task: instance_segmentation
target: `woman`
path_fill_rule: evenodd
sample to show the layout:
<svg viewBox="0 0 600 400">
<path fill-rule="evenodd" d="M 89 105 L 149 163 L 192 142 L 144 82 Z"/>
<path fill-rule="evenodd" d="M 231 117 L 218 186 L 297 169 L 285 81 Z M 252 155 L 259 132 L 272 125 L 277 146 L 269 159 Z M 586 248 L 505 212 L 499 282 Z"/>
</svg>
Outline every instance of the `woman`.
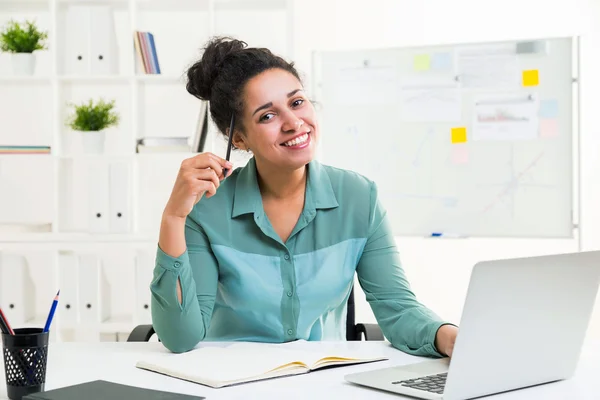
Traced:
<svg viewBox="0 0 600 400">
<path fill-rule="evenodd" d="M 153 326 L 165 347 L 173 352 L 186 352 L 203 340 L 283 342 L 295 340 L 345 340 L 346 305 L 356 273 L 383 333 L 393 346 L 410 354 L 436 357 L 451 356 L 458 327 L 445 322 L 417 301 L 406 280 L 386 214 L 379 201 L 375 184 L 359 174 L 320 164 L 313 157 L 321 134 L 313 106 L 307 98 L 298 74 L 293 65 L 265 49 L 247 48 L 244 42 L 227 38 L 216 38 L 209 42 L 201 59 L 189 69 L 187 89 L 193 96 L 210 101 L 211 115 L 220 131 L 227 137 L 232 113 L 236 121 L 232 142 L 236 149 L 252 151 L 253 156 L 245 167 L 233 170 L 232 164 L 211 153 L 203 153 L 183 161 L 162 217 L 154 276 L 151 285 Z"/>
</svg>

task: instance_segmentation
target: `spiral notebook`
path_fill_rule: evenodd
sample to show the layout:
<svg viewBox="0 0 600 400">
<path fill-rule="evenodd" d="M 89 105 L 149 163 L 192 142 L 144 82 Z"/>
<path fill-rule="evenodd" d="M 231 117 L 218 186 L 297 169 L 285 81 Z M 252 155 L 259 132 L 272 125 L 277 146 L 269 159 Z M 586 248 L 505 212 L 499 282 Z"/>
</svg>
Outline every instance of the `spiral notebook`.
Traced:
<svg viewBox="0 0 600 400">
<path fill-rule="evenodd" d="M 388 360 L 380 355 L 371 355 L 363 353 L 351 352 L 343 348 L 329 351 L 315 351 L 281 345 L 276 345 L 257 343 L 239 343 L 224 347 L 202 347 L 182 354 L 164 353 L 140 359 L 136 364 L 137 368 L 143 369 L 211 387 L 216 388 L 273 378 L 303 374 L 324 368 Z"/>
</svg>

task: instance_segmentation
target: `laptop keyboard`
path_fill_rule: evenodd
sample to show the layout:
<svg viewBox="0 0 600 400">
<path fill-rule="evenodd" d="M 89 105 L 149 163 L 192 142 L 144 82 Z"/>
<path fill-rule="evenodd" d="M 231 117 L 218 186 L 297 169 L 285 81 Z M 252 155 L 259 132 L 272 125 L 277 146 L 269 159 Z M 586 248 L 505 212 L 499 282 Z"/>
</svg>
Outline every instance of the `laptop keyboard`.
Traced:
<svg viewBox="0 0 600 400">
<path fill-rule="evenodd" d="M 397 381 L 392 382 L 392 384 L 399 384 L 403 386 L 434 393 L 442 395 L 446 381 L 447 373 L 441 373 L 439 374 L 433 375 L 412 379 Z"/>
</svg>

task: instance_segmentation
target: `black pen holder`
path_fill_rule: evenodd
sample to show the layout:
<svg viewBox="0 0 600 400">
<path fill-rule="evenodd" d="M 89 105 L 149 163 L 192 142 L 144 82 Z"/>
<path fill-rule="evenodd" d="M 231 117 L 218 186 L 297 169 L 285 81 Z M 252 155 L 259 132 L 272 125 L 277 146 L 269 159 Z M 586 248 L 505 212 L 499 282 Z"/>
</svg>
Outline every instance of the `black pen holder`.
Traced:
<svg viewBox="0 0 600 400">
<path fill-rule="evenodd" d="M 14 335 L 6 334 L 2 333 L 4 367 L 8 398 L 12 400 L 20 400 L 25 396 L 31 393 L 40 392 L 44 391 L 46 375 L 48 350 L 48 346 L 49 332 L 43 332 L 43 328 L 22 328 L 20 329 L 14 329 Z"/>
</svg>

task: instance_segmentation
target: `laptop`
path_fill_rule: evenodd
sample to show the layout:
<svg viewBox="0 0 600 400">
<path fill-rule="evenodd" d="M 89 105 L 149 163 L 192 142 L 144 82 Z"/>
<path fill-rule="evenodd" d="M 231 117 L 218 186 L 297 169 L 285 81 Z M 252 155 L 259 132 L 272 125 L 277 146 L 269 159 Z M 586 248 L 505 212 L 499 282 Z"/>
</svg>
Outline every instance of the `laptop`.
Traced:
<svg viewBox="0 0 600 400">
<path fill-rule="evenodd" d="M 514 390 L 570 378 L 574 374 L 594 306 L 600 282 L 600 251 L 574 253 L 479 262 L 473 267 L 452 358 L 429 359 L 410 365 L 383 368 L 346 375 L 345 380 L 354 384 L 421 399 L 464 400 Z"/>
</svg>

